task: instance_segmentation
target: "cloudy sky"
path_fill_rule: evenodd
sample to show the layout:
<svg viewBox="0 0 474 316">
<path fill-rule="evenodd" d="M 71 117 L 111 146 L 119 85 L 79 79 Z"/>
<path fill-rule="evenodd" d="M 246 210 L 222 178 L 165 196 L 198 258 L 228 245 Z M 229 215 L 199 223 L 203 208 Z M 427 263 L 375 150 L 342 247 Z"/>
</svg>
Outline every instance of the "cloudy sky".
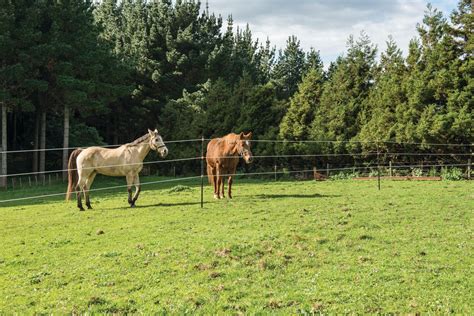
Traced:
<svg viewBox="0 0 474 316">
<path fill-rule="evenodd" d="M 363 29 L 374 43 L 378 45 L 379 51 L 385 49 L 388 36 L 392 35 L 402 50 L 406 51 L 410 39 L 416 35 L 416 24 L 421 21 L 428 2 L 424 0 L 208 0 L 209 10 L 222 15 L 226 19 L 231 12 L 234 20 L 234 25 L 244 27 L 248 22 L 254 36 L 264 41 L 268 37 L 273 45 L 283 49 L 289 35 L 296 35 L 300 41 L 303 48 L 308 51 L 311 46 L 320 51 L 325 65 L 345 51 L 347 38 L 351 34 L 358 36 Z M 447 15 L 456 7 L 457 0 L 434 0 L 430 2 Z"/>
</svg>

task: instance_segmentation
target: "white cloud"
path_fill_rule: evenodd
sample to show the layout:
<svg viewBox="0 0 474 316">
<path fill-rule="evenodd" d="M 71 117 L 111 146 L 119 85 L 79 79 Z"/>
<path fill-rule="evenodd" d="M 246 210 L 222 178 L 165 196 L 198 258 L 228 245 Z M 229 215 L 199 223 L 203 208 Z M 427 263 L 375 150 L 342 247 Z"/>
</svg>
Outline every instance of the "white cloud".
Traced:
<svg viewBox="0 0 474 316">
<path fill-rule="evenodd" d="M 284 48 L 289 35 L 296 35 L 301 42 L 302 47 L 307 51 L 311 46 L 320 51 L 326 65 L 345 51 L 347 38 L 352 34 L 357 37 L 362 30 L 366 32 L 374 43 L 378 45 L 379 51 L 385 49 L 385 43 L 389 35 L 393 37 L 403 51 L 407 51 L 409 41 L 416 35 L 416 24 L 422 21 L 427 2 L 423 0 L 397 0 L 391 1 L 383 0 L 363 0 L 359 1 L 341 0 L 324 1 L 318 0 L 208 0 L 210 11 L 220 14 L 225 18 L 232 13 L 235 26 L 244 27 L 248 23 L 255 37 L 264 42 L 268 36 L 271 42 L 279 48 Z M 436 0 L 434 5 L 446 12 L 455 8 L 454 0 Z"/>
</svg>

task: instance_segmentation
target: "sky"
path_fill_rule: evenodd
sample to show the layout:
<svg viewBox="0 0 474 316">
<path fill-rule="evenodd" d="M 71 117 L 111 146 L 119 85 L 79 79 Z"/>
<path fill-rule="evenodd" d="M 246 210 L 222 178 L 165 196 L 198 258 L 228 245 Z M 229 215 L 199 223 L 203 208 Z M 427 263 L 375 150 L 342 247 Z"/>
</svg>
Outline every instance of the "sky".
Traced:
<svg viewBox="0 0 474 316">
<path fill-rule="evenodd" d="M 302 47 L 306 52 L 312 47 L 319 51 L 326 66 L 345 51 L 348 37 L 352 34 L 357 38 L 361 31 L 365 32 L 378 47 L 379 51 L 386 49 L 386 41 L 390 34 L 402 50 L 406 53 L 410 39 L 416 36 L 416 24 L 421 22 L 428 2 L 423 0 L 301 0 L 208 0 L 209 11 L 222 15 L 225 21 L 228 15 L 233 14 L 234 26 L 244 27 L 248 22 L 254 38 L 259 38 L 260 42 L 265 42 L 268 36 L 272 45 L 276 46 L 277 50 L 285 47 L 289 35 L 296 35 L 300 41 Z M 432 0 L 432 5 L 440 10 L 447 16 L 457 7 L 457 0 Z"/>
</svg>

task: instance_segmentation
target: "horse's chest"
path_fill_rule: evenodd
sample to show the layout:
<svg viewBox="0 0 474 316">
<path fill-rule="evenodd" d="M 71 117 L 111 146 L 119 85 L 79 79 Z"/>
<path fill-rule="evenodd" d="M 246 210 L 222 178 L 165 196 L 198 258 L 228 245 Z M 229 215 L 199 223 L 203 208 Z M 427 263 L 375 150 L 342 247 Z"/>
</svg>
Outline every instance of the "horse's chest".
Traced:
<svg viewBox="0 0 474 316">
<path fill-rule="evenodd" d="M 231 169 L 236 167 L 238 163 L 238 157 L 228 156 L 229 157 L 224 157 L 220 159 L 219 164 L 223 169 Z"/>
</svg>

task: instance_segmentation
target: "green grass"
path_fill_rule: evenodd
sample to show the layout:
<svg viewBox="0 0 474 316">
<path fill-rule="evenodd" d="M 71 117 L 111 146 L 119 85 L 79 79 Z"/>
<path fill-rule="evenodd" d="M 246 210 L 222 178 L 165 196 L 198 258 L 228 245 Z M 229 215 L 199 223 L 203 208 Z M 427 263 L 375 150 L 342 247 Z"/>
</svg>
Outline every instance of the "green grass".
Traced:
<svg viewBox="0 0 474 316">
<path fill-rule="evenodd" d="M 25 201 L 15 205 L 0 204 L 0 313 L 76 313 L 81 312 L 126 313 L 137 312 L 204 313 L 345 313 L 349 312 L 372 313 L 415 313 L 419 312 L 471 314 L 474 310 L 473 268 L 473 184 L 468 182 L 382 182 L 382 191 L 376 190 L 376 183 L 371 181 L 283 182 L 268 182 L 237 179 L 233 200 L 213 200 L 210 186 L 205 187 L 205 208 L 201 209 L 199 203 L 200 191 L 195 182 L 181 183 L 182 187 L 174 188 L 176 183 L 145 186 L 135 209 L 127 208 L 125 189 L 92 194 L 93 211 L 79 212 L 73 202 L 65 203 L 61 197 L 42 201 Z M 57 186 L 0 193 L 0 200 L 34 193 L 57 192 L 65 187 Z M 96 187 L 114 183 L 100 182 Z"/>
</svg>

